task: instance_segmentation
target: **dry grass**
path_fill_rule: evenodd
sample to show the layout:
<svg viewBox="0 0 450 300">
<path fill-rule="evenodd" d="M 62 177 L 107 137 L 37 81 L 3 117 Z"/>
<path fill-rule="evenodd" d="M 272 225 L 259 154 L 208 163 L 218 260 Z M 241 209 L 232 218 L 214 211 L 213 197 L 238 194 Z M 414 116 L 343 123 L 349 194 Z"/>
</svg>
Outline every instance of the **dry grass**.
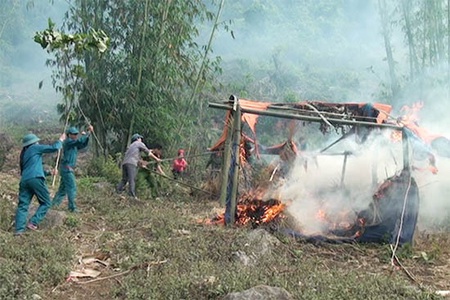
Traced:
<svg viewBox="0 0 450 300">
<path fill-rule="evenodd" d="M 36 293 L 45 299 L 219 299 L 228 293 L 247 289 L 260 284 L 282 287 L 292 294 L 295 299 L 436 299 L 435 290 L 448 290 L 450 243 L 446 233 L 417 234 L 414 248 L 406 247 L 397 252 L 403 268 L 391 265 L 391 252 L 388 245 L 374 245 L 310 243 L 275 232 L 269 234 L 280 241 L 269 253 L 261 254 L 261 244 L 250 242 L 249 235 L 255 229 L 217 226 L 200 224 L 198 220 L 211 217 L 222 208 L 213 200 L 192 198 L 183 188 L 167 196 L 133 201 L 112 193 L 113 188 L 92 178 L 80 178 L 79 183 L 79 205 L 84 212 L 79 215 L 69 215 L 64 226 L 30 233 L 20 238 L 12 236 L 12 223 L 16 198 L 17 178 L 0 173 L 1 186 L 0 191 L 1 202 L 0 223 L 0 299 L 25 299 Z M 70 272 L 80 267 L 80 259 L 93 256 L 108 263 L 94 265 L 101 274 L 95 279 L 80 279 L 76 281 L 67 281 Z M 253 264 L 246 266 L 234 256 L 239 250 L 254 258 Z"/>
</svg>

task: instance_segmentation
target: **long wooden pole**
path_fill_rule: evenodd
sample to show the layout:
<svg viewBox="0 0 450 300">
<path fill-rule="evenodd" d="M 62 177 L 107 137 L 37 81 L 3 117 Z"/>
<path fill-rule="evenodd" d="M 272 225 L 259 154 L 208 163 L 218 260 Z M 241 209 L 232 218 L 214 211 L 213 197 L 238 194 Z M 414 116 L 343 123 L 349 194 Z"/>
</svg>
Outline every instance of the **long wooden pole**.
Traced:
<svg viewBox="0 0 450 300">
<path fill-rule="evenodd" d="M 323 119 L 320 117 L 308 116 L 296 114 L 290 114 L 279 112 L 268 111 L 245 108 L 241 107 L 241 113 L 247 113 L 259 115 L 263 115 L 283 118 L 292 119 L 315 122 L 323 122 Z M 398 130 L 402 130 L 403 127 L 397 125 L 391 124 L 382 124 L 362 121 L 358 121 L 345 119 L 327 118 L 327 119 L 331 124 L 354 125 L 358 125 L 370 127 L 388 128 Z M 230 105 L 214 103 L 209 103 L 210 107 L 227 110 L 233 109 Z"/>
<path fill-rule="evenodd" d="M 409 145 L 409 141 L 407 135 L 407 129 L 404 128 L 402 131 L 402 139 L 403 157 L 403 169 L 409 171 L 410 171 L 410 160 Z"/>
<path fill-rule="evenodd" d="M 221 169 L 222 177 L 221 185 L 220 200 L 220 205 L 226 205 L 227 189 L 229 180 L 229 176 L 231 156 L 231 142 L 233 131 L 233 126 L 234 122 L 232 122 L 233 117 L 237 117 L 232 110 L 230 118 L 226 124 L 227 128 L 227 137 L 225 143 L 224 151 L 222 157 L 222 171 Z"/>
<path fill-rule="evenodd" d="M 346 138 L 351 134 L 349 133 L 353 133 L 353 131 L 349 131 L 333 142 L 331 144 L 320 150 L 320 153 L 322 153 L 329 149 L 330 148 L 334 145 Z"/>
<path fill-rule="evenodd" d="M 320 111 L 312 105 L 304 105 L 309 107 L 312 109 L 303 109 L 294 107 L 290 107 L 286 103 L 287 107 L 279 106 L 275 105 L 271 105 L 268 107 L 270 110 L 279 111 L 283 111 L 302 114 L 303 113 L 313 115 L 321 116 L 326 118 L 333 117 L 333 116 L 337 118 L 344 116 L 344 114 L 343 113 L 339 113 L 324 111 Z M 376 121 L 378 119 L 375 117 L 363 117 L 365 118 L 363 119 Z M 387 116 L 389 116 L 385 111 L 379 110 L 381 114 L 383 114 Z"/>
<path fill-rule="evenodd" d="M 191 185 L 182 181 L 178 180 L 175 179 L 168 176 L 152 170 L 152 169 L 143 166 L 142 169 L 144 169 L 150 172 L 150 173 L 155 174 L 171 181 L 176 182 L 176 183 L 196 190 L 213 196 L 217 196 L 214 193 L 207 191 L 197 187 Z"/>
<path fill-rule="evenodd" d="M 344 153 L 344 157 L 342 169 L 341 176 L 340 186 L 343 187 L 344 185 L 344 181 L 346 169 L 348 155 L 349 155 L 348 153 Z"/>
<path fill-rule="evenodd" d="M 239 181 L 240 156 L 240 152 L 241 128 L 241 112 L 239 103 L 238 99 L 234 99 L 237 103 L 235 112 L 235 116 L 233 128 L 234 133 L 233 134 L 233 145 L 232 145 L 234 156 L 234 160 L 232 163 L 232 168 L 234 168 L 233 173 L 231 195 L 229 212 L 230 218 L 230 224 L 235 224 L 235 218 L 237 202 L 238 187 Z"/>
<path fill-rule="evenodd" d="M 72 108 L 72 104 L 70 104 L 67 114 L 64 126 L 63 133 L 65 133 L 67 129 L 69 121 L 70 112 Z M 55 165 L 55 170 L 57 170 L 58 169 L 61 157 L 61 154 L 62 148 L 58 150 Z M 52 182 L 52 188 L 54 187 L 56 182 L 57 172 L 54 172 Z M 64 141 L 63 142 L 64 144 Z"/>
<path fill-rule="evenodd" d="M 297 107 L 299 106 L 292 106 L 296 104 L 290 103 L 275 103 L 268 106 L 266 110 L 273 111 L 281 111 L 308 115 L 319 116 L 323 118 L 333 118 L 333 115 L 337 120 L 341 117 L 346 117 L 345 113 L 340 113 L 328 111 L 320 110 L 314 106 L 315 102 L 306 102 L 300 104 L 306 107 L 310 107 L 310 109 L 302 108 Z M 395 120 L 397 119 L 384 110 L 376 108 L 380 114 L 384 115 L 388 118 Z M 367 121 L 376 121 L 379 117 L 374 117 L 364 116 L 363 119 Z M 228 100 L 218 102 L 213 102 L 220 104 L 229 105 L 230 101 Z M 329 108 L 333 108 L 330 104 Z M 357 104 L 356 102 L 352 104 Z"/>
</svg>

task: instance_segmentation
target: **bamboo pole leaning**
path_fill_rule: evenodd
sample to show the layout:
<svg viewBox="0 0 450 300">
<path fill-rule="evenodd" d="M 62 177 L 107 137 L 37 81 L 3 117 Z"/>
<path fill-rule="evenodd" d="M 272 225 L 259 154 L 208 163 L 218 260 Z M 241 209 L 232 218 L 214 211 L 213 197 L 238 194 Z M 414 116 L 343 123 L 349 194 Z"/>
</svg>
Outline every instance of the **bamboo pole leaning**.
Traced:
<svg viewBox="0 0 450 300">
<path fill-rule="evenodd" d="M 233 127 L 234 122 L 231 122 L 232 118 L 236 118 L 236 115 L 233 111 L 230 115 L 230 122 L 227 121 L 227 138 L 226 138 L 224 151 L 222 157 L 223 161 L 222 162 L 222 175 L 220 195 L 220 204 L 225 206 L 227 197 L 227 191 L 229 179 L 230 166 L 231 156 L 231 142 L 233 130 L 234 126 Z"/>
</svg>

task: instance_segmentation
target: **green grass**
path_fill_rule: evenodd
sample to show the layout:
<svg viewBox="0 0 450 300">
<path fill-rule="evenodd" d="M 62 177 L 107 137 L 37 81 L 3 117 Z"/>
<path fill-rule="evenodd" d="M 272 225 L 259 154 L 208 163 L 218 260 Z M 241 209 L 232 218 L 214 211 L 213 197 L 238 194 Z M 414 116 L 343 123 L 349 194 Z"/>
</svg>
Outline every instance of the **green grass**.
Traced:
<svg viewBox="0 0 450 300">
<path fill-rule="evenodd" d="M 230 292 L 242 291 L 261 284 L 284 288 L 296 299 L 439 299 L 431 291 L 439 287 L 422 280 L 418 272 L 418 282 L 411 281 L 402 270 L 390 267 L 388 246 L 376 245 L 347 245 L 313 244 L 291 238 L 275 232 L 269 233 L 278 243 L 269 247 L 270 251 L 263 253 L 260 241 L 251 237 L 255 230 L 250 228 L 241 228 L 199 224 L 197 220 L 213 216 L 213 209 L 220 206 L 212 200 L 195 199 L 186 194 L 174 193 L 174 197 L 141 198 L 139 203 L 115 194 L 113 185 L 104 184 L 99 178 L 79 178 L 78 206 L 83 210 L 80 215 L 69 215 L 62 227 L 32 232 L 20 237 L 13 237 L 11 225 L 15 207 L 11 197 L 15 192 L 16 185 L 12 183 L 0 186 L 0 227 L 0 299 L 31 299 L 33 293 L 47 299 L 220 299 Z M 116 277 L 85 284 L 66 282 L 69 272 L 75 269 L 80 258 L 94 253 L 105 253 L 109 258 L 109 266 L 100 268 L 101 278 L 126 272 Z M 446 251 L 433 252 L 433 264 L 420 258 L 420 252 L 436 249 L 436 240 L 426 249 L 405 248 L 400 254 L 403 264 L 415 270 L 426 270 L 427 274 L 441 261 L 445 260 Z M 235 255 L 239 250 L 254 258 L 253 264 L 246 266 Z M 90 279 L 79 279 L 84 282 Z"/>
</svg>

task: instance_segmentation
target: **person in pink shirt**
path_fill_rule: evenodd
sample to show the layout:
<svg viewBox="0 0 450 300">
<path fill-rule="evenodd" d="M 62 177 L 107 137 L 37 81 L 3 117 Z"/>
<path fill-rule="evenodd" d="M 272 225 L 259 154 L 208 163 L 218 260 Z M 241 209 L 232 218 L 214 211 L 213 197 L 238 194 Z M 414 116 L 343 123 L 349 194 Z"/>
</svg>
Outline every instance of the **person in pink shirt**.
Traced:
<svg viewBox="0 0 450 300">
<path fill-rule="evenodd" d="M 175 179 L 176 179 L 185 172 L 186 168 L 187 168 L 188 164 L 186 160 L 184 155 L 185 153 L 184 149 L 179 149 L 178 152 L 178 157 L 173 161 L 172 168 L 172 172 Z"/>
</svg>

